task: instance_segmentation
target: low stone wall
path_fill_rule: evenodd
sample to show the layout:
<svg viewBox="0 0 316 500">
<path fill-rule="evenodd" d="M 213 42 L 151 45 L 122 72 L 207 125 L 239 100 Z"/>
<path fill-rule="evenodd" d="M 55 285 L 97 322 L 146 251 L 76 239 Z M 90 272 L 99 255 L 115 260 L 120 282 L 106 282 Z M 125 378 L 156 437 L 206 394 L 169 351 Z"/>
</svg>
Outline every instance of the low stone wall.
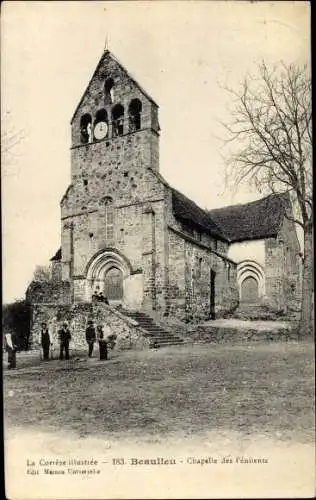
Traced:
<svg viewBox="0 0 316 500">
<path fill-rule="evenodd" d="M 260 330 L 251 325 L 251 321 L 249 328 L 241 328 L 234 326 L 218 326 L 195 324 L 191 323 L 187 324 L 174 318 L 167 318 L 163 319 L 157 315 L 152 315 L 156 323 L 181 338 L 187 343 L 205 342 L 206 343 L 241 343 L 248 342 L 295 341 L 300 339 L 297 333 L 297 322 L 293 322 L 289 325 L 285 325 L 281 328 L 274 328 L 270 330 Z"/>
<path fill-rule="evenodd" d="M 113 333 L 117 335 L 116 346 L 115 348 L 119 350 L 128 349 L 140 349 L 149 348 L 149 339 L 145 337 L 146 332 L 137 326 L 137 323 L 130 319 L 125 317 L 114 308 L 104 305 L 93 305 L 89 303 L 79 303 L 81 304 L 63 305 L 41 304 L 36 304 L 32 306 L 31 344 L 33 349 L 39 347 L 41 323 L 47 322 L 52 342 L 56 347 L 58 344 L 58 331 L 63 321 L 67 321 L 71 331 L 72 339 L 70 346 L 73 349 L 86 349 L 85 332 L 88 320 L 93 320 L 95 324 L 107 324 Z"/>
<path fill-rule="evenodd" d="M 228 343 L 232 344 L 236 343 L 259 342 L 281 342 L 296 341 L 300 339 L 295 328 L 282 328 L 275 330 L 260 330 L 253 328 L 238 328 L 203 326 L 198 326 L 191 330 L 192 331 L 187 330 L 186 333 L 191 342 L 220 343 Z"/>
<path fill-rule="evenodd" d="M 144 336 L 148 333 L 138 326 L 137 322 L 123 315 L 118 311 L 116 309 L 106 305 L 93 305 L 93 318 L 96 324 L 107 324 L 113 332 L 117 335 L 116 348 L 121 350 L 126 349 L 138 349 L 149 348 L 150 340 Z"/>
<path fill-rule="evenodd" d="M 51 280 L 49 281 L 32 281 L 28 287 L 26 293 L 26 300 L 33 304 L 37 304 L 41 303 L 46 304 L 71 304 L 71 283 L 68 281 L 57 281 Z"/>
</svg>

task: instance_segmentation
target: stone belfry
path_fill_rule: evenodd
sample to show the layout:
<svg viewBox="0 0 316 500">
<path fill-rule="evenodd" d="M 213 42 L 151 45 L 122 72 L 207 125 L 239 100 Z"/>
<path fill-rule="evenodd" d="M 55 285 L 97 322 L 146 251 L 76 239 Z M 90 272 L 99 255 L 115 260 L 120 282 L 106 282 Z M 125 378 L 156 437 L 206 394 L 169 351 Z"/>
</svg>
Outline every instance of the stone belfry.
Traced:
<svg viewBox="0 0 316 500">
<path fill-rule="evenodd" d="M 153 198 L 153 182 L 161 187 L 152 174 L 159 171 L 159 137 L 158 106 L 109 51 L 105 50 L 89 83 L 75 111 L 71 121 L 71 183 L 61 201 L 61 279 L 70 281 L 73 286 L 73 301 L 88 301 L 94 288 L 104 289 L 107 272 L 112 275 L 106 279 L 120 282 L 125 271 L 113 271 L 116 266 L 116 259 L 124 261 L 125 270 L 130 266 L 129 275 L 142 267 L 141 248 L 144 237 L 145 217 L 139 218 L 139 207 Z M 110 291 L 114 297 L 122 295 L 123 291 Z M 98 262 L 98 254 L 103 254 L 102 263 Z M 96 271 L 97 266 L 103 266 L 102 270 Z M 121 282 L 118 286 L 124 288 Z"/>
</svg>

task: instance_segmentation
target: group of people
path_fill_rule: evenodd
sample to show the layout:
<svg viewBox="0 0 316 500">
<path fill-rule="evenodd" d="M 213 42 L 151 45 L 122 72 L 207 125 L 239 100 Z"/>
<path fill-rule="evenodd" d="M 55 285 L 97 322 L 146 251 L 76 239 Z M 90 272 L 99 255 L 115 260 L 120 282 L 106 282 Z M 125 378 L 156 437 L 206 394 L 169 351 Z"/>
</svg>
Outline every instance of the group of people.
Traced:
<svg viewBox="0 0 316 500">
<path fill-rule="evenodd" d="M 92 301 L 95 302 L 102 302 L 108 305 L 109 305 L 109 303 L 108 299 L 103 293 L 96 290 L 92 295 Z"/>
<path fill-rule="evenodd" d="M 108 347 L 113 348 L 115 344 L 113 340 L 116 336 L 111 334 L 109 326 L 100 324 L 95 328 L 93 321 L 88 320 L 85 335 L 88 346 L 88 357 L 91 358 L 93 353 L 94 344 L 98 342 L 99 346 L 99 356 L 100 360 L 108 360 Z M 59 359 L 62 360 L 64 359 L 69 360 L 69 346 L 72 336 L 67 322 L 64 322 L 58 331 L 59 353 Z M 15 335 L 7 332 L 4 336 L 5 344 L 5 349 L 8 355 L 8 369 L 16 369 L 16 355 L 18 348 L 17 343 L 15 339 Z M 52 346 L 51 338 L 46 321 L 41 323 L 40 340 L 40 344 L 42 349 L 44 361 L 48 361 L 50 357 L 50 353 Z"/>
<path fill-rule="evenodd" d="M 100 360 L 106 360 L 108 357 L 108 338 L 110 337 L 111 333 L 107 327 L 105 328 L 109 331 L 106 331 L 106 339 L 103 331 L 104 327 L 98 324 L 96 330 L 93 323 L 93 321 L 89 320 L 86 330 L 86 341 L 88 345 L 88 357 L 92 357 L 95 342 L 98 341 L 99 345 L 99 354 Z"/>
<path fill-rule="evenodd" d="M 71 338 L 71 334 L 67 322 L 64 322 L 61 327 L 58 331 L 58 338 L 60 351 L 59 352 L 59 359 L 64 359 L 64 354 L 67 361 L 69 358 L 69 345 Z M 45 321 L 41 325 L 40 338 L 40 342 L 43 352 L 43 357 L 44 361 L 48 361 L 49 357 L 50 351 L 52 344 L 47 324 Z"/>
<path fill-rule="evenodd" d="M 93 321 L 89 320 L 85 331 L 86 341 L 88 345 L 88 358 L 92 357 L 95 342 L 99 342 L 99 352 L 100 360 L 106 360 L 108 357 L 108 340 L 111 336 L 111 332 L 108 326 L 105 326 L 106 330 L 105 333 L 103 325 L 99 325 L 95 328 Z M 59 355 L 60 360 L 69 359 L 69 344 L 71 340 L 71 333 L 67 322 L 64 322 L 58 332 L 58 338 L 60 350 Z M 52 344 L 47 324 L 48 323 L 44 322 L 41 324 L 40 341 L 43 352 L 43 357 L 44 361 L 48 361 Z"/>
</svg>

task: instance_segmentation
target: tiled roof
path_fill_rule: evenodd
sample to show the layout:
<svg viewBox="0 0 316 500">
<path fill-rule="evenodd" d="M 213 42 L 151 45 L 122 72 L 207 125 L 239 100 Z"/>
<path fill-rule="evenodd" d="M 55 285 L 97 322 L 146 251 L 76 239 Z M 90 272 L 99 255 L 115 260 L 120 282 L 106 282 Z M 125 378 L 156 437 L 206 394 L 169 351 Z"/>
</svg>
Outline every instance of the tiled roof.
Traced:
<svg viewBox="0 0 316 500">
<path fill-rule="evenodd" d="M 194 202 L 178 191 L 171 187 L 172 193 L 172 202 L 173 212 L 176 218 L 181 220 L 189 224 L 205 231 L 211 235 L 215 237 L 224 241 L 228 241 L 225 235 L 218 225 L 213 219 L 206 211 L 202 209 Z"/>
<path fill-rule="evenodd" d="M 290 205 L 290 201 L 288 193 L 272 194 L 264 198 L 249 203 L 230 206 L 225 207 L 208 211 L 210 216 L 228 238 L 232 242 L 247 240 L 252 240 L 272 237 L 276 236 L 280 228 L 281 223 L 285 214 L 285 209 Z"/>
</svg>

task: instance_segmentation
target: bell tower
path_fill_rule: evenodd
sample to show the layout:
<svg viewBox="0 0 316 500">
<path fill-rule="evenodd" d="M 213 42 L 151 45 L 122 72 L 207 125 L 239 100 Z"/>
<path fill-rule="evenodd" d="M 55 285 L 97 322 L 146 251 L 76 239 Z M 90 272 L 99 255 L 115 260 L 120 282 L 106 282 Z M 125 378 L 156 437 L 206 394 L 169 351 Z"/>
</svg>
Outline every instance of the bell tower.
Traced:
<svg viewBox="0 0 316 500">
<path fill-rule="evenodd" d="M 74 301 L 85 296 L 87 269 L 89 262 L 98 262 L 99 251 L 103 252 L 103 257 L 111 261 L 114 250 L 128 257 L 121 270 L 125 277 L 142 266 L 141 247 L 142 243 L 144 218 L 142 214 L 142 206 L 154 197 L 161 199 L 163 188 L 152 171 L 159 171 L 159 137 L 158 106 L 121 64 L 109 51 L 105 50 L 71 120 L 71 183 L 61 201 L 62 276 L 64 280 L 72 280 Z M 134 259 L 136 254 L 138 261 L 130 272 L 127 261 Z M 95 284 L 96 277 L 91 270 L 88 281 Z M 103 266 L 98 276 L 106 270 Z"/>
<path fill-rule="evenodd" d="M 85 92 L 76 109 L 71 121 L 72 135 L 72 164 L 71 175 L 72 185 L 92 175 L 102 176 L 107 170 L 114 170 L 129 171 L 132 165 L 138 163 L 139 168 L 150 167 L 158 171 L 158 143 L 159 137 L 158 106 L 136 81 L 108 50 L 105 50 Z"/>
</svg>

